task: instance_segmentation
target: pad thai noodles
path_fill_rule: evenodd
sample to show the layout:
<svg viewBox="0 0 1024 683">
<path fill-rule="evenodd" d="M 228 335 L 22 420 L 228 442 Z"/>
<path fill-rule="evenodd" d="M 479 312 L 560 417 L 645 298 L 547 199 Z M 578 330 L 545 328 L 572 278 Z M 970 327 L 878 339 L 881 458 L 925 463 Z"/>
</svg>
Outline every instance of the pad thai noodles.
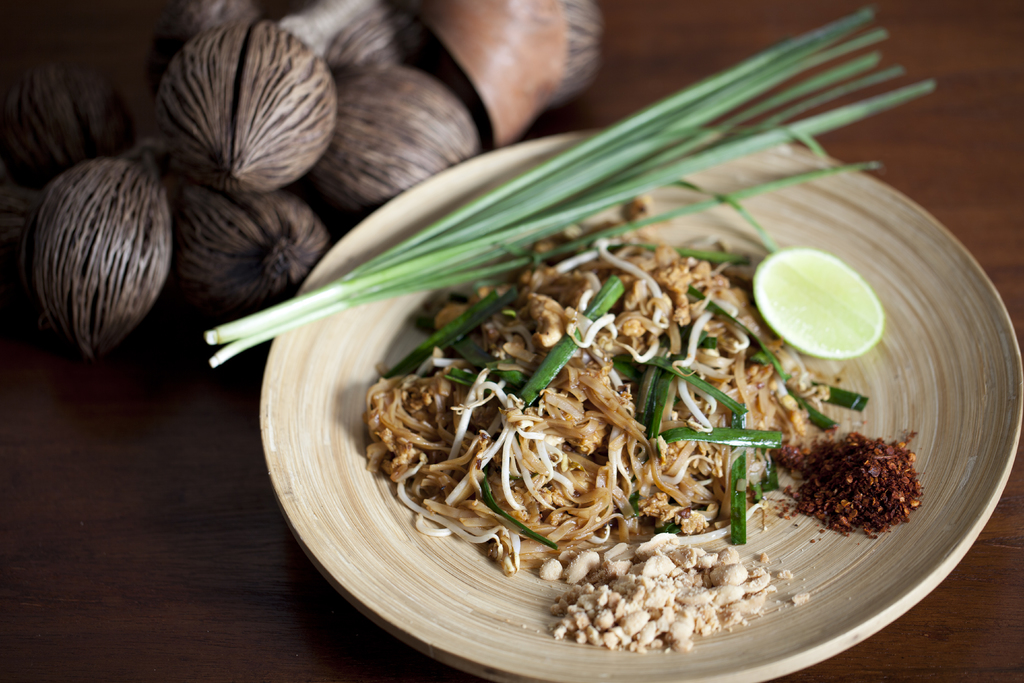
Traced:
<svg viewBox="0 0 1024 683">
<path fill-rule="evenodd" d="M 383 471 L 396 485 L 398 498 L 415 513 L 417 530 L 430 536 L 456 535 L 472 543 L 483 544 L 509 575 L 567 550 L 583 550 L 606 542 L 639 541 L 669 530 L 694 543 L 731 536 L 742 543 L 746 519 L 758 507 L 761 493 L 777 485 L 769 450 L 803 437 L 815 417 L 830 388 L 814 384 L 799 355 L 773 336 L 760 320 L 747 289 L 726 277 L 727 263 L 716 265 L 666 245 L 597 241 L 592 248 L 564 260 L 523 271 L 514 282 L 479 289 L 468 300 L 448 302 L 434 317 L 435 336 L 368 390 L 364 419 L 372 436 L 367 451 L 370 470 Z"/>
</svg>

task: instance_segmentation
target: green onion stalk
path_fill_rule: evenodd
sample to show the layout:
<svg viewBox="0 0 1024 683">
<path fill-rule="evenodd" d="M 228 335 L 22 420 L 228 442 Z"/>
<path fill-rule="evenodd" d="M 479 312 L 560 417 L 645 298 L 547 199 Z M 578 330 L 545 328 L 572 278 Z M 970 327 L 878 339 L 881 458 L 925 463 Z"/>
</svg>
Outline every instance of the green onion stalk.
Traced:
<svg viewBox="0 0 1024 683">
<path fill-rule="evenodd" d="M 877 52 L 849 56 L 887 37 L 882 29 L 868 29 L 874 11 L 866 8 L 809 33 L 783 41 L 734 66 L 683 89 L 592 136 L 471 201 L 327 285 L 244 318 L 208 330 L 204 336 L 209 345 L 223 345 L 209 361 L 215 367 L 243 351 L 287 331 L 352 307 L 419 291 L 445 288 L 493 278 L 536 263 L 541 256 L 531 252 L 532 245 L 594 214 L 661 187 L 679 183 L 685 176 L 786 143 L 800 142 L 821 153 L 816 137 L 892 108 L 933 91 L 935 82 L 928 80 L 805 117 L 807 111 L 902 74 L 898 66 L 869 74 L 881 60 Z M 543 254 L 545 259 L 586 246 L 594 240 L 725 204 L 743 212 L 741 200 L 834 173 L 873 168 L 871 164 L 834 167 L 750 187 L 627 224 Z M 817 69 L 835 60 L 841 62 L 824 70 Z"/>
</svg>

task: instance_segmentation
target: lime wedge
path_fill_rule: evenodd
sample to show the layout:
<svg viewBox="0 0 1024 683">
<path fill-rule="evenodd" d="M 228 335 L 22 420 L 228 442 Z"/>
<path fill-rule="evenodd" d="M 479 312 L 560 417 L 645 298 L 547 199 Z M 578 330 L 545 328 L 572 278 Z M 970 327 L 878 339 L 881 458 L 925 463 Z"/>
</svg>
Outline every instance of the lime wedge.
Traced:
<svg viewBox="0 0 1024 683">
<path fill-rule="evenodd" d="M 779 337 L 803 353 L 825 359 L 848 359 L 862 355 L 873 347 L 883 335 L 885 317 L 881 303 L 869 284 L 853 269 L 836 256 L 820 250 L 805 247 L 784 248 L 771 254 L 758 266 L 754 278 L 754 297 L 763 318 Z"/>
</svg>

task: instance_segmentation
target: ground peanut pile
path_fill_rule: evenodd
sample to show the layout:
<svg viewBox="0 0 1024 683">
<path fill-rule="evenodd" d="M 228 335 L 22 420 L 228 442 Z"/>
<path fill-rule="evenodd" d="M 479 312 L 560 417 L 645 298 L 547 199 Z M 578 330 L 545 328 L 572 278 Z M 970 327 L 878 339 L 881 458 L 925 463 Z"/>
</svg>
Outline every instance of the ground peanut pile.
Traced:
<svg viewBox="0 0 1024 683">
<path fill-rule="evenodd" d="M 783 447 L 777 457 L 778 462 L 787 468 L 800 471 L 805 480 L 796 492 L 788 491 L 797 501 L 796 511 L 820 519 L 830 529 L 846 534 L 860 526 L 870 538 L 887 531 L 891 526 L 908 521 L 910 513 L 919 506 L 922 489 L 914 465 L 917 456 L 907 448 L 911 434 L 906 440 L 887 444 L 882 439 L 871 439 L 855 432 L 838 441 L 827 440 L 817 442 L 811 448 Z"/>
<path fill-rule="evenodd" d="M 687 652 L 693 647 L 693 635 L 709 635 L 719 630 L 746 623 L 747 618 L 760 613 L 768 595 L 776 590 L 770 583 L 770 574 L 763 568 L 748 569 L 740 563 L 737 551 L 732 547 L 710 554 L 699 548 L 682 545 L 678 536 L 662 533 L 634 550 L 625 544 L 619 544 L 601 555 L 593 550 L 581 552 L 563 570 L 558 560 L 550 560 L 541 570 L 541 577 L 551 580 L 561 577 L 573 585 L 552 607 L 552 614 L 563 617 L 553 626 L 555 639 L 572 638 L 578 642 L 638 652 L 669 647 L 676 651 Z"/>
</svg>

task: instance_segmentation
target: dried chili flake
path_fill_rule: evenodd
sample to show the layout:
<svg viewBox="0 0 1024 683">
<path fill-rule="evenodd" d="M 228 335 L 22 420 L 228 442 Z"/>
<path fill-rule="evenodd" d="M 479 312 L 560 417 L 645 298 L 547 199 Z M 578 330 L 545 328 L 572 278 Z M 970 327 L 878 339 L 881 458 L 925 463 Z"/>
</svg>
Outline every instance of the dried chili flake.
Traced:
<svg viewBox="0 0 1024 683">
<path fill-rule="evenodd" d="M 841 440 L 819 440 L 811 448 L 785 447 L 776 454 L 777 461 L 787 468 L 801 472 L 804 480 L 797 492 L 787 491 L 797 502 L 796 511 L 817 518 L 829 528 L 845 535 L 860 527 L 870 538 L 887 531 L 894 525 L 908 521 L 910 512 L 919 508 L 922 488 L 913 465 L 916 455 L 907 448 L 912 433 L 905 440 L 886 443 L 880 439 L 870 439 L 854 431 Z"/>
</svg>

